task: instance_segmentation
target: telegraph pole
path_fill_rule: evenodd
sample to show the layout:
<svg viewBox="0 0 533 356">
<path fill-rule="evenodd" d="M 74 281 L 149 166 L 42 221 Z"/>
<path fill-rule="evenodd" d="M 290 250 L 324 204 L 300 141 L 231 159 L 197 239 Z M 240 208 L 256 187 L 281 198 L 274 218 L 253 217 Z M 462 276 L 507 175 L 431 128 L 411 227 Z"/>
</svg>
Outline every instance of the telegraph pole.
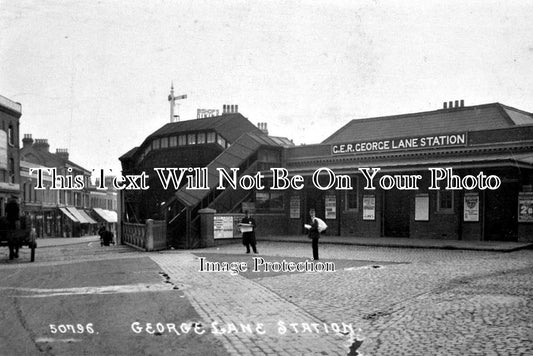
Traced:
<svg viewBox="0 0 533 356">
<path fill-rule="evenodd" d="M 168 99 L 170 103 L 170 122 L 176 122 L 180 120 L 180 116 L 174 114 L 175 104 L 176 99 L 177 100 L 184 99 L 188 98 L 186 94 L 177 96 L 174 95 L 173 81 L 171 84 L 171 90 Z"/>
</svg>

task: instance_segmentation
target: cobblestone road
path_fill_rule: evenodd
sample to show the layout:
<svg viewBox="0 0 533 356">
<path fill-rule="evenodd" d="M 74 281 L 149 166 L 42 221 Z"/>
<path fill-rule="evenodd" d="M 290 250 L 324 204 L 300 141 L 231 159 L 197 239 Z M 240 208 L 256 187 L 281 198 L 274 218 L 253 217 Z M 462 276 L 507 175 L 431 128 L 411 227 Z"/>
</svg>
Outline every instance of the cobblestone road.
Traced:
<svg viewBox="0 0 533 356">
<path fill-rule="evenodd" d="M 508 253 L 322 245 L 321 258 L 336 259 L 359 261 L 368 261 L 368 265 L 379 265 L 380 261 L 401 263 L 384 265 L 380 268 L 342 268 L 333 273 L 294 273 L 250 279 L 240 275 L 234 277 L 228 273 L 198 273 L 199 263 L 196 256 L 213 253 L 227 255 L 227 261 L 239 261 L 237 254 L 242 254 L 242 246 L 228 245 L 222 247 L 189 252 L 169 252 L 150 255 L 176 282 L 187 284 L 186 294 L 206 323 L 218 322 L 221 326 L 264 323 L 265 333 L 249 332 L 234 332 L 220 336 L 231 354 L 348 355 L 348 337 L 333 332 L 331 326 L 349 322 L 364 340 L 358 351 L 365 355 L 527 355 L 533 353 L 533 251 L 520 251 Z M 293 258 L 310 257 L 310 246 L 294 243 L 262 243 L 260 247 L 261 256 L 268 260 L 270 256 Z M 282 335 L 277 328 L 279 320 L 297 324 Z M 319 332 L 305 328 L 314 323 L 321 326 Z"/>
</svg>

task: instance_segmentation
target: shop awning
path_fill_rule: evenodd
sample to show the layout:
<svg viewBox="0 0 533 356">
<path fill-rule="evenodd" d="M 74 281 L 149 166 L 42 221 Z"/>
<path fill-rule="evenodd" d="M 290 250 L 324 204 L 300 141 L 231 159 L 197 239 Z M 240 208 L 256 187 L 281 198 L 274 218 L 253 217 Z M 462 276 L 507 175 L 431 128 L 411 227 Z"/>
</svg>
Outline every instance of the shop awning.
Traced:
<svg viewBox="0 0 533 356">
<path fill-rule="evenodd" d="M 105 221 L 109 223 L 117 223 L 118 219 L 117 216 L 117 212 L 99 208 L 93 208 L 93 209 L 98 216 Z"/>
<path fill-rule="evenodd" d="M 72 221 L 78 223 L 79 221 L 76 217 L 71 214 L 66 208 L 59 208 L 62 213 L 66 216 Z"/>
<path fill-rule="evenodd" d="M 90 222 L 81 214 L 79 210 L 74 207 L 66 207 L 67 210 L 82 224 L 89 224 Z"/>
<path fill-rule="evenodd" d="M 97 222 L 88 215 L 84 210 L 78 209 L 79 213 L 90 223 L 88 224 L 97 224 Z"/>
</svg>

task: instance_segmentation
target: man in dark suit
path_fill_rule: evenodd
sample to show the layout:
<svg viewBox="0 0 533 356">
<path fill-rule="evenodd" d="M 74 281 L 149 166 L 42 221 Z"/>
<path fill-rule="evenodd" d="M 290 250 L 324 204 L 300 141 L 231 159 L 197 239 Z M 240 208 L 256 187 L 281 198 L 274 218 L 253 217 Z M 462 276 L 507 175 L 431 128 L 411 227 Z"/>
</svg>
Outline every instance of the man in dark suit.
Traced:
<svg viewBox="0 0 533 356">
<path fill-rule="evenodd" d="M 310 209 L 309 213 L 310 215 L 310 221 L 309 225 L 310 227 L 308 232 L 308 236 L 312 241 L 313 260 L 319 260 L 318 243 L 320 236 L 320 232 L 318 228 L 318 221 L 314 218 L 316 217 L 314 209 Z"/>
<path fill-rule="evenodd" d="M 257 254 L 256 242 L 255 231 L 256 224 L 254 219 L 253 218 L 249 216 L 248 211 L 245 211 L 245 216 L 241 221 L 242 224 L 250 224 L 252 227 L 252 231 L 244 232 L 243 233 L 243 245 L 246 246 L 246 253 L 250 253 L 250 244 L 252 248 L 254 253 Z"/>
</svg>

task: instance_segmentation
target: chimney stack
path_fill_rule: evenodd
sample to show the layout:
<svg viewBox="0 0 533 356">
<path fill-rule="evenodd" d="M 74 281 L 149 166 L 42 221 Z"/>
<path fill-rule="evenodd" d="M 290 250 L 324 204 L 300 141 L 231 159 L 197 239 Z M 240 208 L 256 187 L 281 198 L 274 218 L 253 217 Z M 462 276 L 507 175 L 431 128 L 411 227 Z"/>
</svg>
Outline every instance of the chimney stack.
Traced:
<svg viewBox="0 0 533 356">
<path fill-rule="evenodd" d="M 56 151 L 56 155 L 65 160 L 68 160 L 69 156 L 68 149 L 64 148 L 63 149 L 57 148 Z"/>
<path fill-rule="evenodd" d="M 49 152 L 49 147 L 48 140 L 46 139 L 35 139 L 35 141 L 33 145 L 34 148 L 40 151 L 45 152 Z"/>
<path fill-rule="evenodd" d="M 23 144 L 23 148 L 30 147 L 32 146 L 34 141 L 32 137 L 32 134 L 24 134 L 23 141 L 22 139 Z"/>
<path fill-rule="evenodd" d="M 267 124 L 266 122 L 259 122 L 258 125 L 257 125 L 260 130 L 266 135 L 268 135 L 268 131 Z"/>
<path fill-rule="evenodd" d="M 449 101 L 447 104 L 447 102 L 443 102 L 443 109 L 449 109 L 460 108 L 464 107 L 464 99 L 460 99 L 462 100 Z"/>
<path fill-rule="evenodd" d="M 238 105 L 223 104 L 223 114 L 238 113 Z"/>
</svg>

